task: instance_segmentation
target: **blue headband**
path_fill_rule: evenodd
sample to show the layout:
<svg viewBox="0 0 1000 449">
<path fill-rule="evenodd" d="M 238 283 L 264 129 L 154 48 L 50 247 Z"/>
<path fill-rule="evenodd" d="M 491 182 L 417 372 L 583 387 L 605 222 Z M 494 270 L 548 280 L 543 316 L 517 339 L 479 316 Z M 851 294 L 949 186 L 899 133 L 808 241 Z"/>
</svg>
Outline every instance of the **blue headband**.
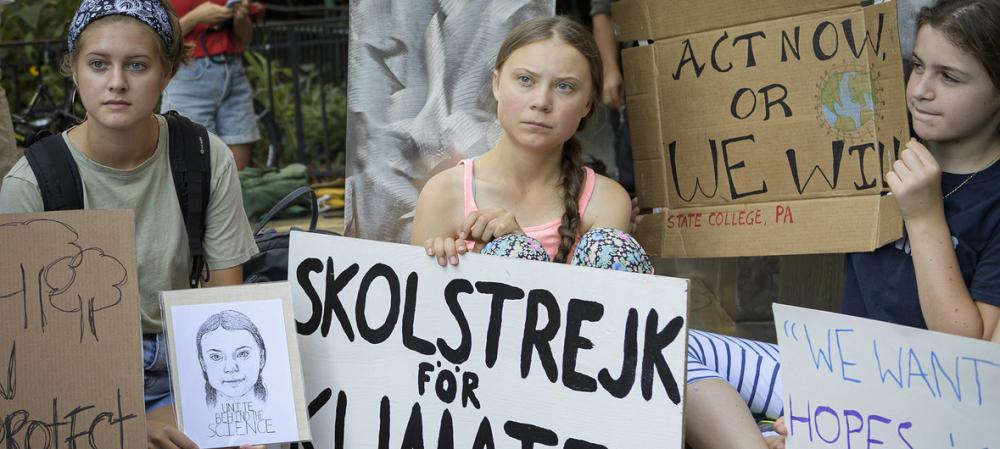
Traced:
<svg viewBox="0 0 1000 449">
<path fill-rule="evenodd" d="M 116 15 L 122 15 L 134 18 L 150 26 L 163 40 L 167 49 L 171 48 L 173 41 L 173 29 L 167 12 L 160 0 L 83 0 L 77 10 L 69 29 L 67 41 L 70 54 L 75 50 L 77 42 L 84 29 L 94 21 L 107 16 Z"/>
</svg>

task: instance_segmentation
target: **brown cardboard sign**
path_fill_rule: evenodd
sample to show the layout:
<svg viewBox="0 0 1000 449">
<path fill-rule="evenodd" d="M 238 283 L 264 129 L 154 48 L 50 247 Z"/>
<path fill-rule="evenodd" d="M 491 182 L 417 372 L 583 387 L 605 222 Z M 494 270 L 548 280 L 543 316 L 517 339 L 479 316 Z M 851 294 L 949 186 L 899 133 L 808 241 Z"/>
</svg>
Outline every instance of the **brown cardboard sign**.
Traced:
<svg viewBox="0 0 1000 449">
<path fill-rule="evenodd" d="M 902 236 L 902 222 L 893 199 L 878 199 L 888 188 L 883 177 L 909 138 L 895 6 L 891 3 L 862 7 L 848 1 L 781 1 L 741 2 L 727 0 L 671 3 L 643 0 L 622 0 L 613 9 L 624 39 L 650 40 L 654 43 L 622 51 L 632 132 L 636 182 L 641 207 L 666 209 L 641 223 L 637 236 L 650 253 L 662 256 L 687 257 L 740 256 L 860 251 L 869 251 Z"/>
<path fill-rule="evenodd" d="M 131 448 L 146 447 L 142 362 L 133 213 L 122 209 L 49 213 L 0 215 L 0 318 L 0 447 L 37 448 L 53 447 Z"/>
</svg>

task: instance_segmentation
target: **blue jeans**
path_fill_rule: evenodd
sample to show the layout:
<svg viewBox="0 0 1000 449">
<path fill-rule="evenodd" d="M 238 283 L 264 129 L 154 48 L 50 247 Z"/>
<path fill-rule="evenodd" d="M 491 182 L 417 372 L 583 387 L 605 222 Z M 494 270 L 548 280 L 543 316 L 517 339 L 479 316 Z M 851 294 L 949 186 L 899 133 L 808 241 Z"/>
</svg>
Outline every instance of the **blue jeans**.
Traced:
<svg viewBox="0 0 1000 449">
<path fill-rule="evenodd" d="M 223 62 L 214 62 L 206 57 L 194 59 L 190 64 L 182 65 L 163 93 L 161 112 L 175 110 L 195 122 L 201 124 L 229 145 L 253 143 L 261 138 L 256 122 L 253 103 L 253 92 L 245 74 L 241 59 L 237 57 L 229 57 Z"/>
<path fill-rule="evenodd" d="M 162 333 L 156 334 L 143 334 L 142 346 L 143 352 L 144 387 L 145 410 L 148 412 L 169 405 L 173 404 L 168 366 L 168 356 L 165 344 L 165 339 Z"/>
</svg>

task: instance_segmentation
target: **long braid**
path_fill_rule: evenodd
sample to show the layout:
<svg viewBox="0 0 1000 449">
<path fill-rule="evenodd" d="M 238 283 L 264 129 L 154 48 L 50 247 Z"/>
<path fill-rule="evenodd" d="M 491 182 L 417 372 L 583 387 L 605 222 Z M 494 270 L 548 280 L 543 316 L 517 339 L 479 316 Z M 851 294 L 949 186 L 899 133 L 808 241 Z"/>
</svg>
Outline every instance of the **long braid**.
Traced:
<svg viewBox="0 0 1000 449">
<path fill-rule="evenodd" d="M 580 222 L 578 203 L 578 198 L 580 194 L 584 177 L 583 173 L 582 148 L 575 136 L 564 143 L 561 165 L 562 183 L 564 194 L 564 214 L 559 228 L 560 244 L 554 262 L 563 263 L 569 256 L 578 237 Z"/>
<path fill-rule="evenodd" d="M 494 67 L 494 75 L 498 76 L 504 63 L 515 50 L 529 44 L 546 39 L 551 39 L 570 45 L 581 53 L 587 60 L 592 83 L 590 112 L 580 122 L 578 130 L 582 129 L 593 110 L 603 86 L 603 72 L 599 49 L 590 32 L 578 22 L 565 17 L 546 17 L 532 19 L 521 23 L 511 31 L 500 46 Z M 554 261 L 562 263 L 568 259 L 580 232 L 581 222 L 579 214 L 578 201 L 584 178 L 581 143 L 574 137 L 563 143 L 561 167 L 561 179 L 564 195 L 564 214 L 559 228 L 560 242 Z"/>
</svg>

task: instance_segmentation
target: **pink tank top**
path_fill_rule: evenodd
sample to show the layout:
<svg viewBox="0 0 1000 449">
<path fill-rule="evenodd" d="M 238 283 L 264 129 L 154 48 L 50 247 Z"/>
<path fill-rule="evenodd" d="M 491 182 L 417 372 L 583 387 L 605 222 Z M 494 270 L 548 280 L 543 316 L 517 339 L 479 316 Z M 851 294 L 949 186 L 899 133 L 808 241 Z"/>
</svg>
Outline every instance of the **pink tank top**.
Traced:
<svg viewBox="0 0 1000 449">
<path fill-rule="evenodd" d="M 520 226 L 526 235 L 539 241 L 550 258 L 554 260 L 561 240 L 558 231 L 562 222 L 561 218 L 551 222 L 534 226 Z M 474 180 L 473 159 L 466 159 L 459 162 L 464 165 L 464 216 L 479 209 L 474 199 Z M 578 208 L 581 222 L 592 195 L 596 180 L 595 172 L 590 167 L 585 167 L 585 178 L 578 201 Z M 473 246 L 470 241 L 469 249 Z M 572 259 L 567 258 L 567 262 Z"/>
</svg>

